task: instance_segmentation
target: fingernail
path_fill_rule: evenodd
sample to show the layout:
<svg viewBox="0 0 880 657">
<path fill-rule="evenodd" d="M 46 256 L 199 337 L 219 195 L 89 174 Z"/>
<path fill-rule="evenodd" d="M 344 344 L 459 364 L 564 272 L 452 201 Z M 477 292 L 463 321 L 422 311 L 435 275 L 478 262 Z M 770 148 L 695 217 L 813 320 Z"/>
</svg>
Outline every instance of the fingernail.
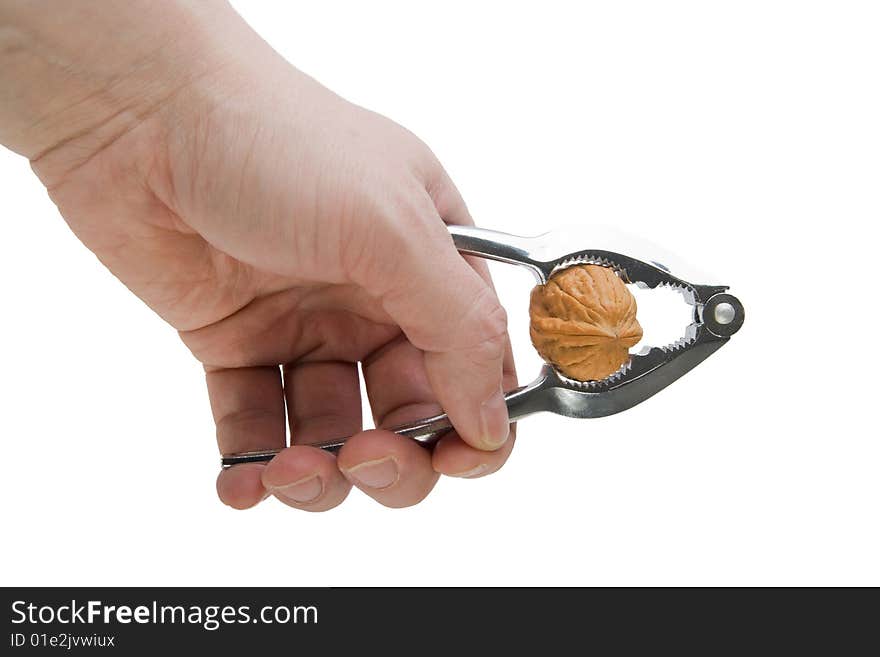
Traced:
<svg viewBox="0 0 880 657">
<path fill-rule="evenodd" d="M 347 470 L 346 474 L 359 484 L 370 488 L 379 489 L 387 488 L 396 483 L 399 477 L 399 472 L 397 464 L 393 457 L 389 456 L 381 459 L 364 462 Z"/>
<path fill-rule="evenodd" d="M 313 475 L 289 485 L 275 488 L 271 490 L 272 493 L 291 500 L 300 504 L 312 502 L 318 499 L 323 492 L 323 483 L 321 479 L 318 475 Z"/>
<path fill-rule="evenodd" d="M 490 467 L 486 464 L 480 464 L 472 469 L 450 475 L 459 478 L 473 478 L 478 476 L 486 472 Z"/>
<path fill-rule="evenodd" d="M 489 449 L 498 449 L 507 441 L 510 432 L 507 408 L 503 393 L 500 388 L 492 397 L 481 405 L 481 428 L 483 441 Z"/>
</svg>

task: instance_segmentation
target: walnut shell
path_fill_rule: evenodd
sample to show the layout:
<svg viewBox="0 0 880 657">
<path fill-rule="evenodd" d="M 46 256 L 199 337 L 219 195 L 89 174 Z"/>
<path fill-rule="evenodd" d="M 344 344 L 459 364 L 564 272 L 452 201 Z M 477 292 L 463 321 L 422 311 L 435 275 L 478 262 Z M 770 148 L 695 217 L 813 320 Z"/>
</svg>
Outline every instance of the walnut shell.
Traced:
<svg viewBox="0 0 880 657">
<path fill-rule="evenodd" d="M 628 350 L 641 339 L 643 332 L 636 318 L 636 301 L 626 285 L 610 268 L 594 265 L 577 265 L 565 269 L 552 276 L 546 284 L 537 286 L 532 290 L 530 302 L 530 335 L 533 344 L 544 360 L 552 364 L 567 377 L 582 381 L 603 379 L 618 370 L 629 358 Z"/>
</svg>

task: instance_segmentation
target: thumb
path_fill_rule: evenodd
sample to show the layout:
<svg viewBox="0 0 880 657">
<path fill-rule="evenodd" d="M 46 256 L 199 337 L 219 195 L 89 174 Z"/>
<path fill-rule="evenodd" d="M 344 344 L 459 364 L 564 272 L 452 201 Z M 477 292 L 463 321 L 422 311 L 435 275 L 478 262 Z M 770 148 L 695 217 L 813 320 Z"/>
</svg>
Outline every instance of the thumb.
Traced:
<svg viewBox="0 0 880 657">
<path fill-rule="evenodd" d="M 385 272 L 384 280 L 374 280 L 372 293 L 379 297 L 385 310 L 400 327 L 410 342 L 424 352 L 424 364 L 431 387 L 460 437 L 475 448 L 494 451 L 505 443 L 509 435 L 509 419 L 502 386 L 503 361 L 508 340 L 506 313 L 493 290 L 468 264 L 457 251 L 445 226 L 436 211 L 430 220 L 413 222 L 424 230 L 407 230 L 408 237 L 398 235 L 394 252 L 373 255 L 395 264 L 376 268 Z"/>
</svg>

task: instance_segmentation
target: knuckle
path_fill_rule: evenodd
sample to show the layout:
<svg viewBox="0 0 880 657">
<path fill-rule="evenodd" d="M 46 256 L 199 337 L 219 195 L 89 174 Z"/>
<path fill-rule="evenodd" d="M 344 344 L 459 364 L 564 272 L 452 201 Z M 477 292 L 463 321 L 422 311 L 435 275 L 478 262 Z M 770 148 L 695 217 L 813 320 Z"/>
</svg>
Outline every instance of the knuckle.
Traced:
<svg viewBox="0 0 880 657">
<path fill-rule="evenodd" d="M 502 360 L 503 358 L 506 346 L 506 334 L 496 334 L 485 338 L 469 350 L 472 359 L 478 363 L 494 363 Z"/>
<path fill-rule="evenodd" d="M 258 436 L 266 433 L 266 429 L 279 423 L 278 415 L 268 410 L 258 409 L 247 409 L 229 413 L 219 418 L 216 423 L 216 434 L 221 446 L 234 441 L 241 437 Z"/>
<path fill-rule="evenodd" d="M 491 291 L 487 293 L 492 297 L 493 305 L 490 310 L 485 316 L 485 329 L 488 335 L 502 343 L 506 343 L 508 322 L 507 312 L 504 308 L 498 301 L 494 294 Z"/>
<path fill-rule="evenodd" d="M 228 327 L 224 321 L 199 328 L 178 331 L 179 336 L 185 345 L 199 362 L 220 369 L 230 369 L 244 367 L 254 364 L 254 344 L 246 340 L 229 340 L 229 334 L 225 331 Z"/>
<path fill-rule="evenodd" d="M 507 346 L 507 331 L 508 321 L 506 312 L 490 289 L 486 287 L 483 292 L 475 297 L 470 314 L 476 325 L 477 342 L 468 345 L 467 350 L 475 360 L 482 362 L 493 362 L 502 360 Z"/>
<path fill-rule="evenodd" d="M 472 225 L 473 221 L 464 200 L 451 179 L 438 163 L 439 171 L 426 183 L 426 190 L 432 200 L 437 212 L 446 223 Z"/>
</svg>

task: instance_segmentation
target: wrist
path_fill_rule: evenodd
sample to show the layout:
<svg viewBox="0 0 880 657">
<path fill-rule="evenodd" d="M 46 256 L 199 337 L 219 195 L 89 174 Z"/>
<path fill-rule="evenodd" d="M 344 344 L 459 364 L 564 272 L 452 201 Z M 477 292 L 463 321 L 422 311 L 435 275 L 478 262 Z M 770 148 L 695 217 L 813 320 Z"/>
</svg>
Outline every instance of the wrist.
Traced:
<svg viewBox="0 0 880 657">
<path fill-rule="evenodd" d="M 224 54 L 223 42 L 242 38 L 233 32 L 248 28 L 226 3 L 201 4 L 194 7 L 180 3 L 115 3 L 111 12 L 103 2 L 85 2 L 46 6 L 39 2 L 0 3 L 0 49 L 5 64 L 0 69 L 0 143 L 36 162 L 35 169 L 46 161 L 52 169 L 54 160 L 63 160 L 63 166 L 75 166 L 162 110 L 179 96 L 185 96 L 198 80 L 207 80 L 224 66 L 229 57 Z M 54 156 L 63 149 L 63 158 Z"/>
</svg>

